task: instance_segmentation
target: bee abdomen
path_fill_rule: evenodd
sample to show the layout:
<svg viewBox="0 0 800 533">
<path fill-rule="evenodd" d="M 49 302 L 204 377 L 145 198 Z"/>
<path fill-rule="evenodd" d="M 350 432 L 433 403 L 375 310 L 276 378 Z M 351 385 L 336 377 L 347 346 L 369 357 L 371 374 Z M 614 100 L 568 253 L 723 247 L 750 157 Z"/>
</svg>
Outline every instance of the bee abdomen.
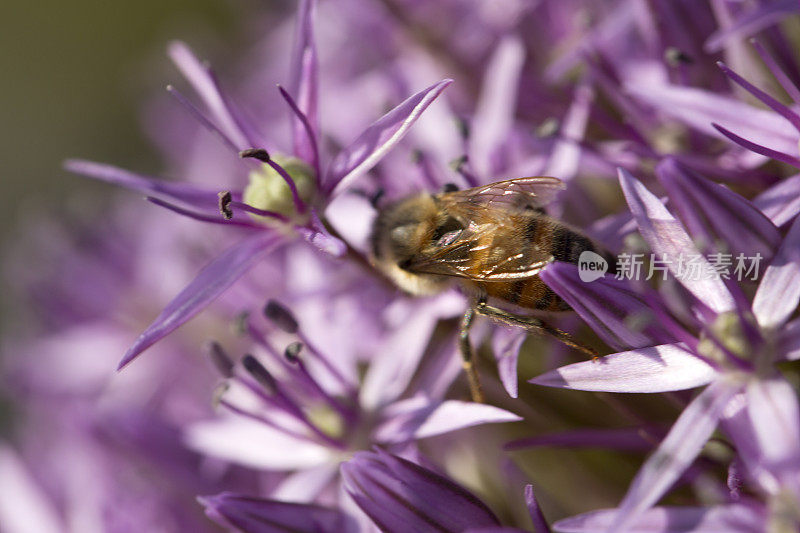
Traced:
<svg viewBox="0 0 800 533">
<path fill-rule="evenodd" d="M 554 229 L 552 236 L 552 254 L 555 261 L 568 262 L 566 263 L 578 264 L 579 258 L 582 252 L 587 251 L 596 251 L 595 247 L 588 238 L 563 226 Z"/>
</svg>

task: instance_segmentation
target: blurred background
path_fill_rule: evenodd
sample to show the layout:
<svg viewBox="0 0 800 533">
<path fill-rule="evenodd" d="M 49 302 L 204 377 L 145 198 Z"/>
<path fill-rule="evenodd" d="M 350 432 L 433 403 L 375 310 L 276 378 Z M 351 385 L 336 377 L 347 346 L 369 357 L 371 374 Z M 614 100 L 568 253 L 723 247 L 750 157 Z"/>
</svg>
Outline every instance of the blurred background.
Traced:
<svg viewBox="0 0 800 533">
<path fill-rule="evenodd" d="M 3 254 L 11 253 L 25 223 L 42 212 L 81 209 L 115 193 L 111 188 L 62 171 L 62 160 L 75 156 L 148 172 L 159 171 L 158 154 L 144 136 L 139 120 L 142 105 L 167 83 L 178 78 L 165 56 L 165 45 L 172 39 L 185 39 L 196 44 L 201 52 L 214 48 L 224 54 L 251 41 L 237 29 L 236 15 L 264 4 L 253 0 L 140 0 L 136 2 L 106 2 L 98 0 L 77 0 L 69 3 L 52 1 L 34 2 L 4 2 L 0 8 L 0 70 L 2 77 L 0 104 L 0 191 L 5 201 L 0 232 Z M 6 287 L 2 291 L 2 325 L 14 316 L 14 303 Z M 292 9 L 289 2 L 266 2 L 277 10 Z"/>
</svg>

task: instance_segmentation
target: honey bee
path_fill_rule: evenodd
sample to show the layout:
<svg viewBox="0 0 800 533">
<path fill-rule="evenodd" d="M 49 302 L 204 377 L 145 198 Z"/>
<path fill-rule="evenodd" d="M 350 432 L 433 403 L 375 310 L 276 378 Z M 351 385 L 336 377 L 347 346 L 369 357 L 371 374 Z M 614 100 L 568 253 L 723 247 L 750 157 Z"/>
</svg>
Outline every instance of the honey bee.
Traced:
<svg viewBox="0 0 800 533">
<path fill-rule="evenodd" d="M 399 201 L 379 211 L 372 228 L 371 249 L 373 264 L 405 291 L 418 295 L 432 294 L 456 284 L 472 298 L 472 304 L 465 314 L 461 326 L 460 346 L 473 400 L 484 401 L 468 337 L 469 328 L 476 313 L 535 332 L 553 335 L 560 341 L 596 357 L 595 351 L 574 341 L 568 334 L 548 325 L 539 318 L 489 305 L 490 299 L 500 305 L 512 304 L 518 309 L 550 313 L 569 311 L 571 307 L 538 277 L 538 273 L 550 262 L 559 261 L 577 264 L 582 252 L 589 251 L 605 255 L 589 238 L 571 227 L 545 214 L 543 209 L 565 185 L 561 180 L 551 177 L 526 177 L 498 182 L 465 190 L 450 190 L 437 194 L 419 194 Z"/>
</svg>

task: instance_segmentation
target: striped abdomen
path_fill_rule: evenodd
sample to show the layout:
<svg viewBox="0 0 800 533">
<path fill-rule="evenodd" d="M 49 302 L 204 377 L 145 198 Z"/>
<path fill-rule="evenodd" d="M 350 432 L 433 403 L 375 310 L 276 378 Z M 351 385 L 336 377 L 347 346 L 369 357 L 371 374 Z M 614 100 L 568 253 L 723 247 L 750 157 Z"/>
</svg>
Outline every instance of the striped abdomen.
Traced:
<svg viewBox="0 0 800 533">
<path fill-rule="evenodd" d="M 499 228 L 494 233 L 485 235 L 486 246 L 472 256 L 476 269 L 490 270 L 493 265 L 501 261 L 508 263 L 510 257 L 522 268 L 534 262 L 538 262 L 542 256 L 552 256 L 553 260 L 577 264 L 581 253 L 587 250 L 602 254 L 588 238 L 565 225 L 549 217 L 536 213 L 528 215 L 520 215 L 514 219 L 514 228 Z M 524 308 L 553 312 L 570 310 L 570 306 L 562 299 L 536 275 L 516 280 L 486 282 L 478 284 L 478 290 L 491 297 L 517 305 Z"/>
</svg>

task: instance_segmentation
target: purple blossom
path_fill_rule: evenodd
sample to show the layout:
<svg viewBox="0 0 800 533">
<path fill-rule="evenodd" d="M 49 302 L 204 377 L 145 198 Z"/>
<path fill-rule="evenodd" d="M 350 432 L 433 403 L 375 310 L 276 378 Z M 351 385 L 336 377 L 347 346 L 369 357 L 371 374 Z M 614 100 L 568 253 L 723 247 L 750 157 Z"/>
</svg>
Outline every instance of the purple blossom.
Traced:
<svg viewBox="0 0 800 533">
<path fill-rule="evenodd" d="M 314 0 L 301 3 L 297 22 L 294 58 L 290 80 L 295 97 L 279 86 L 279 92 L 293 113 L 294 160 L 270 155 L 253 127 L 234 109 L 212 70 L 199 61 L 185 44 L 177 42 L 170 45 L 169 56 L 203 102 L 208 114 L 199 109 L 173 87 L 169 90 L 203 125 L 214 133 L 250 166 L 250 186 L 216 195 L 223 187 L 211 191 L 189 183 L 170 183 L 101 164 L 78 160 L 67 161 L 65 165 L 68 170 L 144 193 L 158 205 L 198 220 L 215 224 L 241 227 L 246 236 L 207 265 L 188 286 L 173 299 L 126 353 L 118 367 L 123 367 L 144 350 L 190 319 L 215 299 L 262 257 L 287 240 L 286 235 L 297 234 L 317 248 L 337 256 L 344 254 L 347 249 L 323 217 L 328 204 L 373 166 L 402 139 L 420 115 L 452 81 L 444 80 L 413 95 L 368 127 L 346 148 L 334 156 L 323 174 L 320 160 L 320 136 L 317 126 L 318 69 L 313 31 Z M 281 196 L 291 198 L 291 204 L 281 203 Z"/>
<path fill-rule="evenodd" d="M 796 288 L 800 279 L 800 262 L 795 256 L 799 245 L 800 221 L 795 221 L 775 252 L 768 246 L 772 260 L 762 276 L 751 306 L 732 294 L 719 274 L 712 270 L 701 280 L 688 280 L 676 272 L 677 279 L 687 290 L 687 303 L 696 310 L 697 325 L 703 330 L 696 339 L 683 331 L 681 342 L 634 349 L 610 355 L 601 362 L 577 363 L 536 378 L 533 383 L 589 390 L 639 392 L 678 390 L 710 383 L 686 408 L 659 447 L 640 470 L 608 527 L 611 531 L 629 527 L 665 493 L 697 456 L 720 421 L 737 444 L 759 437 L 770 439 L 780 463 L 794 473 L 798 467 L 796 439 L 800 426 L 796 395 L 787 390 L 788 385 L 770 366 L 789 355 L 776 350 L 775 343 L 782 334 L 776 333 L 796 309 L 800 298 Z M 657 198 L 626 172 L 620 170 L 620 180 L 640 231 L 653 251 L 675 257 L 697 253 L 688 234 Z M 764 239 L 746 240 L 751 235 L 774 235 L 774 228 L 760 212 L 742 199 L 737 200 L 742 207 L 733 213 L 724 206 L 735 198 L 727 189 L 713 189 L 697 177 L 682 182 L 686 195 L 670 197 L 675 204 L 693 214 L 686 199 L 712 194 L 723 198 L 708 205 L 707 219 L 714 221 L 720 232 L 713 232 L 714 238 L 735 224 L 743 228 L 738 235 L 742 242 L 765 243 Z M 589 297 L 577 277 L 574 267 L 554 265 L 541 276 L 569 300 Z M 589 314 L 578 308 L 583 318 L 600 332 L 623 324 L 618 320 L 606 320 L 604 315 Z M 759 406 L 758 414 L 753 410 L 749 417 L 729 418 L 743 396 Z M 761 489 L 773 494 L 783 491 L 795 491 L 794 483 L 761 482 Z M 661 169 L 671 177 L 684 171 L 667 160 Z M 766 450 L 749 448 L 755 456 L 745 461 L 761 464 Z M 621 296 L 626 294 L 602 278 L 600 283 Z M 633 313 L 641 310 L 641 305 L 629 305 L 624 312 Z M 749 217 L 743 226 L 737 217 Z M 666 320 L 678 325 L 676 319 L 665 316 Z M 748 448 L 743 446 L 742 455 L 748 457 Z M 758 328 L 750 320 L 755 317 Z"/>
</svg>

